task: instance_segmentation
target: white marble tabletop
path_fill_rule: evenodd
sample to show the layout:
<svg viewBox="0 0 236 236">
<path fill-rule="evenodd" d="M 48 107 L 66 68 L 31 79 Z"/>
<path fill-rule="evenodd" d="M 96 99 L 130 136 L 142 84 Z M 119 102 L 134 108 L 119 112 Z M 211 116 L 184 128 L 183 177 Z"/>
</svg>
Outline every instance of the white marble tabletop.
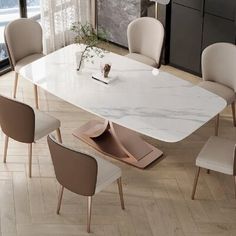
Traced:
<svg viewBox="0 0 236 236">
<path fill-rule="evenodd" d="M 79 73 L 76 69 L 75 52 L 79 50 L 78 45 L 70 45 L 46 56 L 20 69 L 20 75 L 29 80 L 40 87 L 63 100 L 94 114 L 145 135 L 167 142 L 176 142 L 185 138 L 195 131 L 215 116 L 225 108 L 226 104 L 225 100 L 203 89 L 173 75 L 162 71 L 158 75 L 154 76 L 152 72 L 152 67 L 145 65 L 122 56 L 111 53 L 107 53 L 103 61 L 112 63 L 112 68 L 111 75 L 118 77 L 113 82 L 107 85 L 95 80 L 91 78 L 92 73 L 100 72 L 100 67 L 101 59 L 97 58 L 94 64 L 86 62 L 83 68 Z"/>
</svg>

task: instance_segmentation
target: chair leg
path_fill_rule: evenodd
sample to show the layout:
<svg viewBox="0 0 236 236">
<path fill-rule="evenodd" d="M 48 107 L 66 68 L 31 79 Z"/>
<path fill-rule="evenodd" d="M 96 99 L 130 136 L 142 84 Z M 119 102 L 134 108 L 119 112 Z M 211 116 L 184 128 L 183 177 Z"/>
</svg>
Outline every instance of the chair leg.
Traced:
<svg viewBox="0 0 236 236">
<path fill-rule="evenodd" d="M 3 162 L 6 163 L 7 154 L 8 146 L 9 138 L 6 134 L 5 136 L 5 140 L 4 151 L 4 157 Z"/>
<path fill-rule="evenodd" d="M 235 107 L 235 103 L 234 101 L 231 105 L 232 110 L 233 124 L 235 128 L 236 126 L 236 118 Z"/>
<path fill-rule="evenodd" d="M 91 220 L 92 205 L 92 196 L 89 196 L 87 200 L 87 232 L 90 233 L 91 231 L 90 232 Z"/>
<path fill-rule="evenodd" d="M 216 117 L 215 126 L 215 136 L 218 136 L 219 126 L 219 120 L 220 116 L 219 113 Z"/>
<path fill-rule="evenodd" d="M 125 208 L 124 203 L 123 192 L 122 185 L 121 176 L 118 180 L 117 178 L 117 181 L 119 193 L 121 205 L 121 207 L 124 211 Z"/>
<path fill-rule="evenodd" d="M 195 177 L 194 182 L 192 193 L 191 199 L 194 200 L 195 194 L 196 193 L 196 189 L 197 185 L 200 172 L 201 168 L 199 166 L 198 169 L 197 169 Z"/>
<path fill-rule="evenodd" d="M 210 170 L 208 168 L 207 170 L 207 174 L 210 174 Z"/>
<path fill-rule="evenodd" d="M 233 176 L 234 180 L 234 186 L 235 198 L 236 200 L 236 176 Z"/>
<path fill-rule="evenodd" d="M 18 83 L 19 74 L 16 72 L 15 71 L 15 76 L 14 85 L 13 98 L 16 98 L 16 95 Z"/>
<path fill-rule="evenodd" d="M 56 131 L 58 140 L 58 142 L 62 143 L 62 138 L 60 130 L 60 129 L 59 127 Z"/>
<path fill-rule="evenodd" d="M 38 89 L 37 85 L 34 85 L 34 91 L 35 99 L 35 103 L 36 109 L 39 109 L 38 96 Z"/>
<path fill-rule="evenodd" d="M 32 176 L 32 143 L 28 144 L 28 151 L 29 165 L 29 178 L 33 177 Z"/>
<path fill-rule="evenodd" d="M 61 206 L 62 200 L 64 189 L 64 188 L 61 184 L 60 188 L 58 200 L 57 210 L 57 214 L 59 214 Z"/>
</svg>

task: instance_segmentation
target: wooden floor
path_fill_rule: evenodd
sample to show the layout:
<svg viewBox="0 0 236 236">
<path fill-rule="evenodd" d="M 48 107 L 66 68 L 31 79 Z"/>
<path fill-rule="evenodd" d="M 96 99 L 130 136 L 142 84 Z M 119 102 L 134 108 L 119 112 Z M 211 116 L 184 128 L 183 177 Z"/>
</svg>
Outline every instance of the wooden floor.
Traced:
<svg viewBox="0 0 236 236">
<path fill-rule="evenodd" d="M 182 236 L 230 236 L 236 235 L 236 200 L 234 200 L 232 177 L 211 172 L 210 176 L 203 172 L 200 178 L 195 201 L 190 200 L 190 198 L 195 170 L 194 164 L 196 156 L 208 137 L 214 133 L 214 121 L 207 124 L 182 142 L 171 144 L 162 142 L 145 137 L 150 143 L 163 150 L 165 154 L 164 158 L 160 163 L 156 164 L 145 170 L 140 170 L 122 163 L 108 159 L 122 168 L 123 174 L 124 193 L 126 208 L 125 212 L 121 210 L 116 183 L 94 197 L 92 221 L 92 235 L 117 236 L 167 236 L 171 235 Z M 2 236 L 55 236 L 86 235 L 86 199 L 65 190 L 61 212 L 59 216 L 55 213 L 59 186 L 55 178 L 53 168 L 45 138 L 33 146 L 33 179 L 28 179 L 27 174 L 27 146 L 10 140 L 7 164 L 0 163 L 0 212 L 1 222 L 0 227 Z M 71 133 L 76 128 L 95 116 L 62 101 L 55 97 L 40 90 L 40 106 L 41 110 L 48 112 L 61 120 L 63 141 L 67 144 L 79 148 L 90 148 L 73 137 Z M 236 130 L 232 125 L 231 114 L 229 108 L 221 115 L 219 135 L 236 140 Z M 18 99 L 34 106 L 32 85 L 21 78 L 17 95 Z M 12 92 L 14 75 L 12 72 L 0 77 L 0 93 L 11 96 Z M 199 78 L 167 66 L 161 68 L 197 84 Z M 1 152 L 3 153 L 3 133 L 0 137 Z"/>
</svg>

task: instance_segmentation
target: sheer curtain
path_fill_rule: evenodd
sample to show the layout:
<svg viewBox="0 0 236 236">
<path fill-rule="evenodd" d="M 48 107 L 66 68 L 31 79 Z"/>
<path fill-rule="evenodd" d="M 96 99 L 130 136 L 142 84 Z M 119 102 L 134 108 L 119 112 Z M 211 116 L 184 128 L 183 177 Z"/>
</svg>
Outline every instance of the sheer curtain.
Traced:
<svg viewBox="0 0 236 236">
<path fill-rule="evenodd" d="M 41 22 L 43 30 L 43 37 L 44 53 L 47 54 L 58 49 L 67 45 L 73 43 L 73 34 L 70 30 L 72 23 L 78 21 L 84 23 L 88 22 L 95 25 L 95 0 L 41 0 Z"/>
</svg>

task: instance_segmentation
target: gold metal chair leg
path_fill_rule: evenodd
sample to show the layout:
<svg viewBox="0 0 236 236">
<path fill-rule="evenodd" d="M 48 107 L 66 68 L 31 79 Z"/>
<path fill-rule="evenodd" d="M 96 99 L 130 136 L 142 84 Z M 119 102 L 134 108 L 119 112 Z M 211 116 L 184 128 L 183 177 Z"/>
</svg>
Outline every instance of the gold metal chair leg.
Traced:
<svg viewBox="0 0 236 236">
<path fill-rule="evenodd" d="M 121 205 L 121 207 L 124 211 L 125 208 L 124 203 L 123 193 L 122 184 L 121 176 L 118 180 L 117 178 L 117 181 L 119 193 Z"/>
<path fill-rule="evenodd" d="M 64 189 L 64 188 L 61 184 L 60 188 L 58 200 L 57 210 L 57 214 L 59 214 L 61 206 L 62 200 Z"/>
<path fill-rule="evenodd" d="M 38 96 L 38 89 L 37 85 L 34 85 L 34 91 L 35 99 L 35 103 L 36 109 L 39 109 Z"/>
<path fill-rule="evenodd" d="M 62 143 L 62 138 L 60 130 L 60 129 L 59 127 L 56 131 L 58 140 L 58 142 Z"/>
<path fill-rule="evenodd" d="M 198 169 L 197 169 L 195 177 L 194 182 L 192 193 L 191 199 L 194 200 L 195 194 L 196 193 L 196 189 L 197 185 L 200 172 L 201 168 L 199 166 Z"/>
<path fill-rule="evenodd" d="M 33 177 L 32 176 L 32 143 L 30 144 L 28 144 L 28 151 L 29 165 L 29 178 Z"/>
<path fill-rule="evenodd" d="M 234 101 L 231 105 L 232 110 L 233 124 L 235 128 L 236 126 L 236 118 L 235 107 L 235 103 Z"/>
<path fill-rule="evenodd" d="M 15 71 L 15 76 L 14 85 L 13 98 L 16 98 L 17 87 L 18 85 L 19 74 L 16 72 Z"/>
<path fill-rule="evenodd" d="M 89 196 L 87 200 L 88 201 L 87 204 L 87 232 L 90 233 L 91 231 L 90 232 L 91 220 L 92 205 L 92 196 Z"/>
<path fill-rule="evenodd" d="M 216 117 L 215 126 L 215 136 L 218 136 L 219 126 L 219 120 L 220 116 L 219 113 Z"/>
<path fill-rule="evenodd" d="M 5 136 L 5 140 L 4 151 L 4 157 L 3 162 L 6 163 L 7 154 L 8 146 L 9 138 L 6 134 Z"/>
</svg>

